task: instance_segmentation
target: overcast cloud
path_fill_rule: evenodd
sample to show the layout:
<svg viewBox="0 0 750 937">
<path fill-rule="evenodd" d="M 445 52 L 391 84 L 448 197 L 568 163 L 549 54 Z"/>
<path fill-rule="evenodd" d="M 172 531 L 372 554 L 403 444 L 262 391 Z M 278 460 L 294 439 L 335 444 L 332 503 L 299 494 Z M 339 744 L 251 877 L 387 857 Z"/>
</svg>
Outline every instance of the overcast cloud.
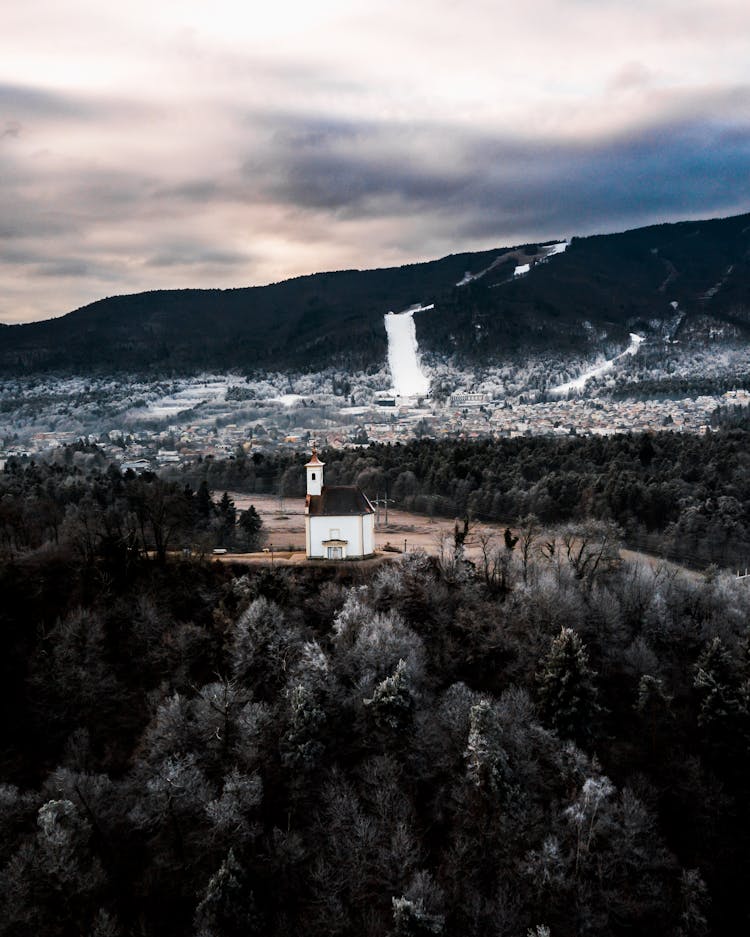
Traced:
<svg viewBox="0 0 750 937">
<path fill-rule="evenodd" d="M 750 7 L 745 0 L 540 0 L 525 7 L 499 0 L 411 0 L 410 4 L 353 0 L 259 3 L 228 0 L 131 0 L 127 5 L 98 0 L 26 0 L 4 6 L 0 19 L 0 321 L 12 322 L 56 316 L 105 295 L 166 287 L 254 285 L 318 270 L 398 264 L 460 251 L 750 210 Z"/>
</svg>

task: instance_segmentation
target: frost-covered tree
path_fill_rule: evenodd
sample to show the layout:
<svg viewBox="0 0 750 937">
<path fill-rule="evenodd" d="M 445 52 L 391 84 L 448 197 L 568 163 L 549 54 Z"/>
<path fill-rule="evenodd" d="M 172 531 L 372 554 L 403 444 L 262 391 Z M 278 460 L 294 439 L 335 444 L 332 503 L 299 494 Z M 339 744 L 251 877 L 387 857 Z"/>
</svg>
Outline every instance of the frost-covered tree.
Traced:
<svg viewBox="0 0 750 937">
<path fill-rule="evenodd" d="M 730 655 L 718 635 L 707 646 L 696 664 L 694 684 L 700 695 L 699 725 L 709 733 L 730 730 L 738 725 L 742 714 L 743 706 Z"/>
<path fill-rule="evenodd" d="M 747 762 L 747 744 L 750 733 L 750 716 L 748 712 L 748 698 L 741 685 L 730 654 L 717 635 L 707 646 L 696 664 L 694 685 L 699 697 L 698 724 L 703 731 L 708 748 L 718 763 L 731 772 L 742 771 Z"/>
<path fill-rule="evenodd" d="M 422 675 L 424 664 L 424 648 L 422 640 L 395 611 L 375 612 L 358 596 L 352 591 L 334 620 L 333 633 L 334 646 L 336 651 L 332 665 L 336 675 L 344 684 L 355 684 L 368 689 L 394 671 L 400 659 L 404 661 L 413 680 L 418 681 Z"/>
<path fill-rule="evenodd" d="M 544 722 L 556 730 L 561 737 L 581 742 L 592 738 L 596 716 L 599 712 L 598 693 L 595 682 L 596 674 L 589 665 L 587 652 L 579 636 L 573 629 L 564 627 L 553 640 L 549 652 L 542 662 L 537 675 L 537 696 L 540 713 Z"/>
<path fill-rule="evenodd" d="M 155 851 L 165 857 L 171 852 L 176 864 L 186 864 L 190 859 L 195 860 L 194 842 L 205 827 L 205 809 L 213 794 L 213 788 L 197 764 L 195 754 L 168 758 L 145 772 L 144 790 L 130 813 L 131 822 L 151 835 Z"/>
<path fill-rule="evenodd" d="M 363 700 L 365 706 L 370 710 L 376 723 L 380 729 L 389 732 L 397 732 L 403 730 L 409 723 L 414 705 L 414 699 L 411 687 L 411 682 L 405 660 L 400 659 L 393 674 L 383 680 L 375 687 L 372 697 Z"/>
<path fill-rule="evenodd" d="M 230 652 L 233 674 L 240 686 L 252 689 L 257 698 L 271 697 L 283 682 L 285 670 L 289 663 L 288 656 L 290 637 L 282 610 L 277 603 L 262 596 L 253 601 L 234 624 L 230 633 Z"/>
<path fill-rule="evenodd" d="M 191 703 L 192 733 L 195 743 L 204 763 L 226 767 L 240 743 L 237 724 L 240 713 L 249 700 L 251 694 L 248 689 L 239 685 L 237 681 L 223 679 L 215 681 L 200 688 Z"/>
<path fill-rule="evenodd" d="M 81 933 L 88 919 L 87 910 L 92 902 L 96 906 L 102 897 L 106 879 L 101 863 L 93 848 L 91 825 L 81 811 L 68 799 L 46 801 L 38 811 L 36 835 L 23 843 L 5 867 L 0 878 L 0 903 L 2 918 L 0 925 L 3 933 L 60 933 L 60 926 Z"/>
<path fill-rule="evenodd" d="M 300 683 L 289 690 L 289 726 L 280 743 L 283 762 L 294 772 L 306 773 L 317 767 L 324 751 L 324 745 L 321 739 L 321 732 L 326 720 L 325 710 L 317 703 L 313 690 Z"/>
<path fill-rule="evenodd" d="M 587 778 L 576 801 L 565 810 L 565 815 L 575 831 L 575 861 L 574 876 L 577 876 L 581 863 L 585 861 L 594 847 L 594 838 L 597 831 L 597 824 L 601 824 L 601 815 L 604 807 L 615 792 L 615 787 L 607 777 L 602 776 Z"/>
<path fill-rule="evenodd" d="M 477 790 L 504 801 L 510 795 L 510 768 L 507 755 L 502 743 L 502 730 L 497 714 L 488 700 L 483 699 L 472 707 L 469 716 L 469 734 L 465 753 L 466 771 L 468 780 Z"/>
<path fill-rule="evenodd" d="M 709 927 L 707 915 L 710 903 L 710 895 L 698 869 L 686 869 L 681 872 L 680 891 L 682 904 L 679 927 L 676 932 L 676 937 L 705 937 L 709 932 Z"/>
<path fill-rule="evenodd" d="M 256 773 L 249 775 L 243 774 L 235 766 L 225 778 L 221 795 L 207 803 L 205 809 L 212 826 L 214 838 L 227 843 L 242 844 L 254 834 L 258 809 L 262 803 L 263 789 L 261 777 Z"/>
<path fill-rule="evenodd" d="M 445 933 L 444 899 L 442 892 L 435 884 L 429 873 L 422 871 L 416 874 L 410 885 L 402 896 L 392 898 L 393 918 L 393 927 L 390 933 L 392 937 L 434 937 Z"/>
<path fill-rule="evenodd" d="M 118 787 L 107 775 L 82 772 L 60 767 L 51 774 L 42 788 L 43 793 L 51 798 L 62 799 L 72 802 L 79 813 L 92 828 L 92 833 L 105 848 L 112 849 L 117 833 L 117 826 L 121 818 Z"/>
<path fill-rule="evenodd" d="M 198 903 L 194 917 L 195 937 L 253 937 L 264 933 L 261 920 L 258 914 L 253 893 L 249 886 L 245 872 L 231 848 L 219 869 L 210 879 Z"/>
<path fill-rule="evenodd" d="M 651 755 L 656 751 L 660 730 L 665 728 L 667 723 L 671 716 L 671 698 L 665 689 L 662 680 L 649 674 L 644 674 L 639 681 L 636 709 L 647 727 L 650 741 Z"/>
</svg>

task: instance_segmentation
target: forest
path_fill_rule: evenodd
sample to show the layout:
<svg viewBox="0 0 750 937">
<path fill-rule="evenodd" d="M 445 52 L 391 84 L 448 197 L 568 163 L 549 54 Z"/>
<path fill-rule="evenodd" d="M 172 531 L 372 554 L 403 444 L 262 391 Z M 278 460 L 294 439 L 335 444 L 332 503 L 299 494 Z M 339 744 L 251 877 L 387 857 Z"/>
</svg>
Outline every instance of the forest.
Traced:
<svg viewBox="0 0 750 937">
<path fill-rule="evenodd" d="M 418 439 L 402 444 L 323 452 L 328 484 L 357 484 L 371 497 L 387 493 L 398 507 L 427 515 L 470 518 L 512 524 L 532 514 L 546 525 L 557 525 L 588 518 L 615 523 L 622 528 L 627 545 L 701 568 L 713 562 L 734 569 L 750 565 L 750 418 L 747 407 L 718 408 L 713 417 L 714 431 L 704 436 L 670 432 L 578 437 L 541 437 L 475 441 Z M 198 462 L 173 476 L 196 485 L 205 480 L 212 489 L 304 496 L 303 458 L 292 452 L 273 454 L 238 455 L 235 460 Z"/>
<path fill-rule="evenodd" d="M 553 555 L 531 530 L 500 545 L 495 562 L 480 568 L 466 561 L 458 526 L 453 548 L 437 559 L 417 552 L 378 567 L 252 568 L 108 549 L 76 554 L 62 543 L 5 557 L 0 566 L 0 622 L 4 643 L 0 689 L 0 934 L 68 937 L 308 935 L 526 937 L 633 934 L 684 937 L 746 931 L 748 924 L 750 671 L 747 583 L 714 573 L 691 578 L 666 566 L 635 566 L 604 550 L 598 563 L 576 563 L 560 549 Z"/>
<path fill-rule="evenodd" d="M 238 550 L 258 548 L 264 534 L 253 508 L 238 513 L 228 490 L 298 492 L 302 455 L 243 455 L 221 462 L 207 460 L 164 476 L 121 474 L 96 447 L 77 444 L 49 463 L 9 460 L 0 480 L 0 933 L 9 937 L 208 937 L 365 935 L 369 937 L 623 937 L 628 934 L 691 937 L 747 931 L 750 921 L 746 884 L 750 870 L 750 627 L 746 581 L 712 567 L 697 575 L 661 562 L 634 564 L 620 559 L 620 539 L 650 538 L 685 555 L 721 560 L 720 545 L 747 545 L 748 411 L 728 408 L 715 414 L 715 431 L 704 437 L 665 433 L 653 436 L 414 443 L 325 452 L 326 480 L 384 490 L 413 508 L 462 518 L 438 557 L 412 552 L 377 565 L 244 566 L 210 560 L 217 541 Z M 464 543 L 476 517 L 493 515 L 516 523 L 498 541 L 483 540 L 480 561 L 468 561 Z"/>
</svg>

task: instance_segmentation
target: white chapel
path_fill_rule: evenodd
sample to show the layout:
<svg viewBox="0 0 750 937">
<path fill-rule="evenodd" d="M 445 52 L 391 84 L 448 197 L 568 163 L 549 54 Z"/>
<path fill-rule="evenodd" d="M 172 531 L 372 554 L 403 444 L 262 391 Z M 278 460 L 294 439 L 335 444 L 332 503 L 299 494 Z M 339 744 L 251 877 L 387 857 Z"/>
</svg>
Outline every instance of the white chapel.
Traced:
<svg viewBox="0 0 750 937">
<path fill-rule="evenodd" d="M 344 559 L 360 559 L 373 555 L 375 548 L 375 512 L 372 504 L 363 492 L 355 486 L 324 486 L 324 463 L 319 460 L 315 446 L 310 461 L 306 464 L 307 482 L 305 509 L 306 552 L 308 558 L 339 560 Z"/>
</svg>

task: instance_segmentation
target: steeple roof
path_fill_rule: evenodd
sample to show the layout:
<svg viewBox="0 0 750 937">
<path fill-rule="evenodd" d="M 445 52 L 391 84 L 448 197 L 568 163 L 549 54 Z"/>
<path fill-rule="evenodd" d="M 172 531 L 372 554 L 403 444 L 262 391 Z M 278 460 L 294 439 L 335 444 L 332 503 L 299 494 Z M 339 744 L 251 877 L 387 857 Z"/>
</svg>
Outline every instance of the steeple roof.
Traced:
<svg viewBox="0 0 750 937">
<path fill-rule="evenodd" d="M 317 448 L 314 446 L 312 451 L 312 455 L 310 461 L 306 463 L 305 467 L 317 466 L 321 466 L 325 464 L 319 460 L 317 452 Z"/>
</svg>

